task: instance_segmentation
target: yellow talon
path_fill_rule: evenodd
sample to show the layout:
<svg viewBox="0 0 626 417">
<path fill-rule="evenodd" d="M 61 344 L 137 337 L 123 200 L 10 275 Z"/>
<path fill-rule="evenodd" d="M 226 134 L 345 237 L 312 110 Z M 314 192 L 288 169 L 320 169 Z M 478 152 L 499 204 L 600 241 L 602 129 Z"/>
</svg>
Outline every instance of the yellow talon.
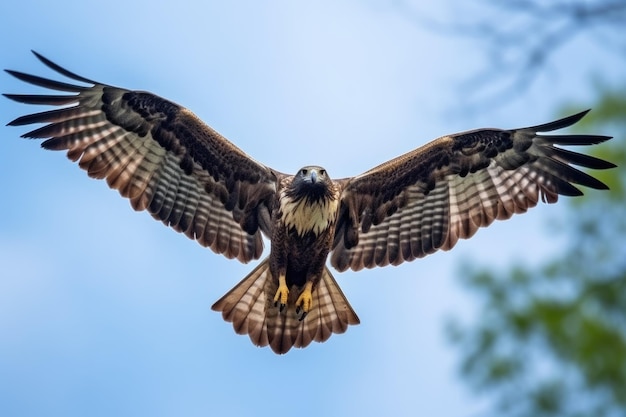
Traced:
<svg viewBox="0 0 626 417">
<path fill-rule="evenodd" d="M 287 303 L 289 292 L 289 290 L 286 284 L 286 280 L 284 275 L 279 275 L 279 284 L 278 288 L 274 297 L 274 306 L 278 306 L 280 301 L 280 306 L 279 311 L 282 312 Z"/>
<path fill-rule="evenodd" d="M 296 306 L 296 313 L 300 313 L 302 310 L 302 314 L 299 320 L 303 320 L 311 309 L 312 305 L 312 282 L 310 281 L 305 284 L 305 286 L 297 300 L 295 304 Z"/>
</svg>

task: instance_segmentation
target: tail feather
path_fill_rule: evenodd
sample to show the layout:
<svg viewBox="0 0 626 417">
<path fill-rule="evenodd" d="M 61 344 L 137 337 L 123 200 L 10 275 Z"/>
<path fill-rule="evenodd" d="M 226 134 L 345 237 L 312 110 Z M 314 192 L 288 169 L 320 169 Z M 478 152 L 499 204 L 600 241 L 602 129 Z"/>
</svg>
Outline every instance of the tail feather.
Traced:
<svg viewBox="0 0 626 417">
<path fill-rule="evenodd" d="M 248 334 L 252 342 L 258 346 L 270 346 L 275 353 L 282 354 L 287 352 L 293 347 L 304 348 L 313 341 L 324 342 L 334 333 L 344 333 L 350 325 L 358 324 L 359 320 L 329 270 L 325 267 L 321 280 L 313 291 L 313 305 L 305 319 L 299 322 L 294 305 L 300 291 L 297 287 L 293 287 L 290 292 L 287 307 L 281 312 L 273 304 L 273 296 L 277 289 L 277 284 L 271 277 L 268 258 L 211 307 L 216 311 L 221 311 L 224 319 L 232 323 L 237 334 Z"/>
<path fill-rule="evenodd" d="M 238 334 L 249 334 L 253 342 L 260 346 L 265 346 L 268 344 L 267 337 L 267 328 L 264 311 L 265 299 L 264 287 L 266 279 L 270 277 L 267 259 L 258 266 L 245 278 L 212 306 L 213 310 L 222 312 L 224 320 L 233 323 L 234 330 Z"/>
</svg>

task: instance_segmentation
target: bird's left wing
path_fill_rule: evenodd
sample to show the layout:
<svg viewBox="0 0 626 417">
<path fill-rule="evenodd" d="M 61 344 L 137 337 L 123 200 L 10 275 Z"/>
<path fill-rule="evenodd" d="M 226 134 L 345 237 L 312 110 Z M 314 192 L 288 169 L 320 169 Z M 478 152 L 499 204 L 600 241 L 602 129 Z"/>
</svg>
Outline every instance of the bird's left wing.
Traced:
<svg viewBox="0 0 626 417">
<path fill-rule="evenodd" d="M 270 214 L 272 208 L 278 173 L 255 161 L 183 107 L 150 93 L 123 89 L 95 82 L 68 71 L 35 53 L 44 64 L 59 73 L 86 86 L 65 83 L 14 71 L 8 73 L 25 82 L 49 89 L 76 94 L 49 95 L 5 94 L 10 99 L 29 104 L 61 106 L 61 108 L 19 117 L 8 125 L 47 124 L 23 135 L 28 138 L 49 138 L 41 144 L 46 149 L 63 150 L 94 178 L 106 178 L 108 185 L 130 199 L 133 209 L 149 211 L 153 217 L 220 254 L 246 262 L 260 257 L 263 245 L 261 231 L 268 234 Z"/>
<path fill-rule="evenodd" d="M 583 194 L 573 183 L 601 190 L 608 188 L 600 181 L 570 165 L 596 169 L 614 168 L 612 163 L 593 157 L 563 149 L 554 145 L 590 145 L 605 141 L 611 137 L 592 135 L 544 135 L 540 133 L 564 128 L 578 122 L 587 112 L 586 111 L 546 124 L 513 130 L 481 129 L 443 137 L 413 151 L 385 163 L 359 176 L 345 180 L 331 259 L 331 264 L 338 270 L 370 268 L 414 260 L 439 250 L 449 250 L 461 239 L 469 238 L 481 227 L 487 226 L 497 219 L 507 219 L 536 205 L 539 199 L 549 203 L 557 202 L 558 195 L 574 196 Z"/>
</svg>

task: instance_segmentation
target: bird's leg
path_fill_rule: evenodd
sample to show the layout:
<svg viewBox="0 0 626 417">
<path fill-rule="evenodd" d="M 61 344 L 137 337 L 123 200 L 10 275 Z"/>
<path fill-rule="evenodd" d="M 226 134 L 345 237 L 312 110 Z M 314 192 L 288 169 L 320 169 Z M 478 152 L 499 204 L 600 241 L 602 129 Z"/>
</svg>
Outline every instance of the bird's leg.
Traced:
<svg viewBox="0 0 626 417">
<path fill-rule="evenodd" d="M 274 297 L 274 305 L 275 307 L 279 306 L 279 310 L 281 313 L 287 304 L 289 291 L 286 283 L 286 279 L 284 274 L 279 274 L 279 284 L 278 288 Z"/>
<path fill-rule="evenodd" d="M 312 281 L 307 281 L 305 286 L 297 300 L 295 304 L 296 308 L 296 314 L 302 313 L 298 320 L 302 321 L 306 317 L 312 306 L 312 288 L 313 284 Z"/>
</svg>

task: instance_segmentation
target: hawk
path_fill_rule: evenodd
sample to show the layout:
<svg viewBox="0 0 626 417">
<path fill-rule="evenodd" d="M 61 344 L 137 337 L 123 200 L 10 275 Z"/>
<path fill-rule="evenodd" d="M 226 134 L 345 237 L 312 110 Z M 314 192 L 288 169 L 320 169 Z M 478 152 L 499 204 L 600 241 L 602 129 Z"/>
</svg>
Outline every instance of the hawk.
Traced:
<svg viewBox="0 0 626 417">
<path fill-rule="evenodd" d="M 43 64 L 76 83 L 61 82 L 11 70 L 6 72 L 26 83 L 71 94 L 5 94 L 9 99 L 28 104 L 59 106 L 51 110 L 23 116 L 8 123 L 13 126 L 45 123 L 22 137 L 47 139 L 41 144 L 44 149 L 67 151 L 67 156 L 94 178 L 104 179 L 138 210 L 147 210 L 152 216 L 211 250 L 244 263 L 262 257 L 264 236 L 271 241 L 271 252 L 252 272 L 212 306 L 241 334 L 247 334 L 255 345 L 268 346 L 280 355 L 295 347 L 304 348 L 313 341 L 322 342 L 360 321 L 327 266 L 327 260 L 338 271 L 397 265 L 442 250 L 451 250 L 459 239 L 468 239 L 481 227 L 526 211 L 540 201 L 555 203 L 559 195 L 576 196 L 583 194 L 574 184 L 597 189 L 608 189 L 601 181 L 571 166 L 605 170 L 616 165 L 600 159 L 564 149 L 555 145 L 593 145 L 611 138 L 597 135 L 542 135 L 575 124 L 586 114 L 587 110 L 547 124 L 511 130 L 488 128 L 447 135 L 352 178 L 334 179 L 321 166 L 305 166 L 294 175 L 286 174 L 255 161 L 187 109 L 151 93 L 124 89 L 96 82 L 72 73 L 33 51 Z"/>
</svg>

